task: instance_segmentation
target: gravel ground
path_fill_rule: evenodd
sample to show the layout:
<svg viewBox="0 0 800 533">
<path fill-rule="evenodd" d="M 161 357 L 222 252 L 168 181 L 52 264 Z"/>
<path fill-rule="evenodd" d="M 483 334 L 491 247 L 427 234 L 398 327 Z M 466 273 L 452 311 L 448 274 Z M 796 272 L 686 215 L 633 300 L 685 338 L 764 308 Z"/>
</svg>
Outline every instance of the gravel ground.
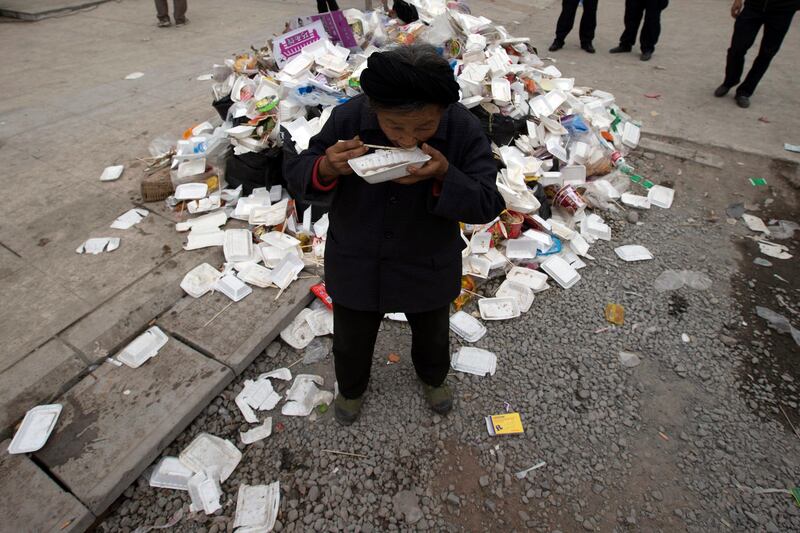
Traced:
<svg viewBox="0 0 800 533">
<path fill-rule="evenodd" d="M 797 211 L 796 192 L 761 159 L 720 152 L 726 166 L 720 170 L 653 154 L 638 154 L 635 163 L 656 183 L 673 183 L 677 192 L 673 209 L 638 212 L 638 225 L 630 215 L 605 215 L 612 227 L 613 241 L 592 247 L 596 260 L 580 272 L 584 278 L 568 292 L 556 287 L 537 295 L 532 310 L 519 319 L 487 324 L 489 333 L 475 345 L 498 353 L 498 371 L 492 378 L 451 373 L 457 396 L 456 409 L 446 417 L 434 416 L 426 407 L 409 358 L 410 332 L 407 325 L 385 321 L 376 349 L 372 380 L 361 419 L 349 428 L 338 427 L 331 412 L 306 418 L 272 417 L 285 426 L 264 441 L 244 447 L 237 432 L 248 428 L 233 401 L 244 380 L 295 361 L 303 356 L 276 342 L 166 449 L 163 455 L 175 455 L 201 431 L 234 441 L 245 456 L 224 487 L 224 506 L 214 517 L 188 511 L 188 493 L 149 488 L 144 475 L 122 497 L 96 529 L 102 532 L 132 531 L 140 526 L 164 524 L 182 509 L 175 531 L 211 532 L 232 531 L 238 485 L 281 482 L 281 504 L 276 531 L 692 531 L 800 531 L 800 510 L 788 494 L 757 494 L 751 488 L 793 488 L 800 479 L 800 438 L 794 435 L 781 410 L 798 426 L 798 351 L 790 337 L 771 330 L 753 314 L 754 304 L 765 305 L 799 323 L 797 260 L 771 259 L 773 268 L 752 265 L 758 251 L 745 226 L 726 222 L 725 206 L 744 201 L 761 218 L 791 218 Z M 714 282 L 709 290 L 654 291 L 653 280 L 665 269 L 705 271 Z M 521 413 L 526 434 L 500 438 L 487 436 L 483 416 L 503 412 L 506 406 Z M 615 257 L 614 246 L 642 243 L 655 254 L 653 262 L 625 263 Z M 291 371 L 324 375 L 328 390 L 334 385 L 331 361 L 308 366 L 297 364 Z M 602 310 L 610 301 L 625 306 L 625 325 L 615 328 L 605 321 Z M 623 368 L 616 355 L 623 350 L 639 353 L 641 365 Z M 548 464 L 519 481 L 513 474 L 541 461 Z M 769 187 L 751 187 L 746 176 L 766 176 Z M 401 363 L 386 365 L 389 352 L 401 353 Z M 480 291 L 490 295 L 498 282 L 488 282 Z M 797 256 L 796 240 L 784 241 Z M 361 456 L 346 456 L 322 450 L 336 450 Z M 452 337 L 454 351 L 461 342 Z"/>
</svg>

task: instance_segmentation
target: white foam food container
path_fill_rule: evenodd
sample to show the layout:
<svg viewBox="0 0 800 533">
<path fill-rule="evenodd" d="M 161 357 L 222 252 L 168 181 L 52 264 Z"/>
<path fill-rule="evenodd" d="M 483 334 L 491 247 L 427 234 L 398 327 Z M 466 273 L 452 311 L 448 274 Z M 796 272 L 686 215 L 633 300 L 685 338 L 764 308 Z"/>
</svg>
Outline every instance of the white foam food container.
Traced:
<svg viewBox="0 0 800 533">
<path fill-rule="evenodd" d="M 374 184 L 380 183 L 403 177 L 408 175 L 407 166 L 425 163 L 432 158 L 418 148 L 411 150 L 377 150 L 373 153 L 349 160 L 348 163 L 355 173 L 369 183 Z"/>
<path fill-rule="evenodd" d="M 647 197 L 651 205 L 666 209 L 670 208 L 673 202 L 674 196 L 674 190 L 670 188 L 658 185 L 654 185 L 648 192 L 648 196 Z"/>
<path fill-rule="evenodd" d="M 532 229 L 527 229 L 522 235 L 526 238 L 531 239 L 537 242 L 537 246 L 539 250 L 545 251 L 549 249 L 553 246 L 553 241 L 552 236 L 544 232 Z"/>
<path fill-rule="evenodd" d="M 565 289 L 570 288 L 580 280 L 581 276 L 566 260 L 559 256 L 551 256 L 542 263 L 539 267 Z"/>
<path fill-rule="evenodd" d="M 273 284 L 282 289 L 286 289 L 303 269 L 305 265 L 303 261 L 294 254 L 290 253 L 285 255 L 278 265 L 272 270 L 272 280 Z"/>
<path fill-rule="evenodd" d="M 483 298 L 478 300 L 478 305 L 481 316 L 484 320 L 504 320 L 519 317 L 521 313 L 516 298 Z"/>
<path fill-rule="evenodd" d="M 248 223 L 252 225 L 258 225 L 275 226 L 283 223 L 286 219 L 286 213 L 288 205 L 288 200 L 284 200 L 268 206 L 256 205 L 251 207 L 248 218 Z"/>
<path fill-rule="evenodd" d="M 622 141 L 624 145 L 634 149 L 638 146 L 640 138 L 640 127 L 635 124 L 631 122 L 626 122 L 623 128 L 622 137 Z"/>
<path fill-rule="evenodd" d="M 641 209 L 649 209 L 651 205 L 651 202 L 649 198 L 644 196 L 638 195 L 631 193 L 626 192 L 621 194 L 621 198 L 622 203 L 630 207 Z"/>
<path fill-rule="evenodd" d="M 255 130 L 255 126 L 241 125 L 237 125 L 239 126 L 232 127 L 225 130 L 228 135 L 235 138 L 241 138 L 248 137 Z"/>
<path fill-rule="evenodd" d="M 19 428 L 16 432 L 8 448 L 8 453 L 13 454 L 17 454 L 34 452 L 42 448 L 45 444 L 54 428 L 62 409 L 62 404 L 48 404 L 38 406 L 31 409 L 27 412 Z"/>
<path fill-rule="evenodd" d="M 513 267 L 507 274 L 506 279 L 522 284 L 535 292 L 543 290 L 547 287 L 547 282 L 548 276 L 535 270 L 523 267 Z"/>
<path fill-rule="evenodd" d="M 227 262 L 246 262 L 253 260 L 253 246 L 252 235 L 250 231 L 246 229 L 231 229 L 225 231 L 225 238 L 223 246 L 223 251 Z"/>
<path fill-rule="evenodd" d="M 476 342 L 486 334 L 486 327 L 474 317 L 463 311 L 458 311 L 451 316 L 449 320 L 450 328 L 454 332 L 468 342 Z"/>
<path fill-rule="evenodd" d="M 208 515 L 212 514 L 221 508 L 220 498 L 222 494 L 218 477 L 218 469 L 213 468 L 208 471 L 197 473 L 188 481 L 188 490 L 191 501 L 190 511 L 198 511 L 202 510 Z"/>
<path fill-rule="evenodd" d="M 237 274 L 237 277 L 244 282 L 262 288 L 266 288 L 272 285 L 272 271 L 265 267 L 255 263 L 247 263 L 242 267 L 240 268 Z"/>
<path fill-rule="evenodd" d="M 180 285 L 185 292 L 194 298 L 198 298 L 209 292 L 220 278 L 222 274 L 208 263 L 203 263 L 194 268 L 185 275 Z"/>
<path fill-rule="evenodd" d="M 124 169 L 124 165 L 117 165 L 111 166 L 105 168 L 100 177 L 100 181 L 112 181 L 116 180 L 121 177 Z"/>
<path fill-rule="evenodd" d="M 206 197 L 208 193 L 208 185 L 205 183 L 184 183 L 176 187 L 174 194 L 174 198 L 179 201 L 190 200 L 198 200 Z"/>
<path fill-rule="evenodd" d="M 205 172 L 206 166 L 206 161 L 205 157 L 200 157 L 202 158 L 187 160 L 181 163 L 178 167 L 177 176 L 179 179 L 186 178 Z"/>
<path fill-rule="evenodd" d="M 324 380 L 321 376 L 315 375 L 300 374 L 296 376 L 292 385 L 286 394 L 286 402 L 282 408 L 281 413 L 288 416 L 308 416 L 317 405 L 324 404 L 328 404 L 333 401 L 333 394 L 328 391 L 323 391 L 318 389 L 316 385 L 323 386 Z"/>
<path fill-rule="evenodd" d="M 301 253 L 298 248 L 282 249 L 277 247 L 264 244 L 260 244 L 259 247 L 263 261 L 266 267 L 275 269 L 287 255 L 294 255 L 299 258 Z"/>
<path fill-rule="evenodd" d="M 168 342 L 168 336 L 157 326 L 152 326 L 126 346 L 125 348 L 116 355 L 116 359 L 126 365 L 132 368 L 137 368 L 156 355 L 160 349 Z"/>
<path fill-rule="evenodd" d="M 229 274 L 220 278 L 215 285 L 214 288 L 235 302 L 238 302 L 247 296 L 252 292 L 252 288 L 247 285 L 234 275 L 233 274 Z"/>
<path fill-rule="evenodd" d="M 480 256 L 470 255 L 462 259 L 462 273 L 465 275 L 471 275 L 487 279 L 493 263 L 485 257 Z"/>
<path fill-rule="evenodd" d="M 470 252 L 473 254 L 483 254 L 488 253 L 491 247 L 491 243 L 492 237 L 490 233 L 484 231 L 473 234 L 470 241 Z"/>
<path fill-rule="evenodd" d="M 276 521 L 280 503 L 280 490 L 279 481 L 266 485 L 253 486 L 241 484 L 238 491 L 234 527 L 239 531 L 247 532 L 251 531 L 266 532 L 272 531 Z"/>
<path fill-rule="evenodd" d="M 234 444 L 224 439 L 205 433 L 200 433 L 179 455 L 180 461 L 195 472 L 203 472 L 215 467 L 219 468 L 220 481 L 224 482 L 236 468 L 241 460 L 242 454 Z"/>
<path fill-rule="evenodd" d="M 651 260 L 654 258 L 651 252 L 643 246 L 639 245 L 626 245 L 615 248 L 615 252 L 620 259 L 629 262 Z"/>
<path fill-rule="evenodd" d="M 177 457 L 168 456 L 162 458 L 151 473 L 149 483 L 151 487 L 187 491 L 189 479 L 191 479 L 195 473 L 188 467 L 181 462 Z"/>
<path fill-rule="evenodd" d="M 506 242 L 506 256 L 510 259 L 531 259 L 535 257 L 537 253 L 538 247 L 537 241 L 523 237 L 521 238 L 510 240 Z"/>
<path fill-rule="evenodd" d="M 494 295 L 499 298 L 516 298 L 521 313 L 525 313 L 529 311 L 534 300 L 534 295 L 529 287 L 515 281 L 506 279 L 500 286 Z"/>
<path fill-rule="evenodd" d="M 276 231 L 272 231 L 267 233 L 261 237 L 262 241 L 269 245 L 282 249 L 289 249 L 297 246 L 301 244 L 299 240 L 285 233 Z"/>
<path fill-rule="evenodd" d="M 497 359 L 494 353 L 479 348 L 471 347 L 462 347 L 459 351 L 454 354 L 451 359 L 451 366 L 454 370 L 480 376 L 491 375 L 495 375 Z"/>
</svg>

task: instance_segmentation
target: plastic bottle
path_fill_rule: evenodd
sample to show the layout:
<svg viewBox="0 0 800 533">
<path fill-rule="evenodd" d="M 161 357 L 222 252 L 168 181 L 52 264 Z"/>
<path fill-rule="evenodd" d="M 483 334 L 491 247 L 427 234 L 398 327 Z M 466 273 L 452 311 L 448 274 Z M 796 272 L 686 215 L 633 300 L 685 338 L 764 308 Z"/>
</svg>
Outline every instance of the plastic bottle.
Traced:
<svg viewBox="0 0 800 533">
<path fill-rule="evenodd" d="M 619 151 L 614 151 L 610 156 L 612 164 L 623 173 L 630 175 L 634 174 L 634 168 L 627 163 L 625 159 Z"/>
</svg>

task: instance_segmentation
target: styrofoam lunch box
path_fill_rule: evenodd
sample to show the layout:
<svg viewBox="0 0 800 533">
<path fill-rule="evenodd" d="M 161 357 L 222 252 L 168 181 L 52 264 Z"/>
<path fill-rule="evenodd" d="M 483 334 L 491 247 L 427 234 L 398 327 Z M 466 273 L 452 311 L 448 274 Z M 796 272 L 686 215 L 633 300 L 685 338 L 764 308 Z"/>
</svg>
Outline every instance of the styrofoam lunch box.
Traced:
<svg viewBox="0 0 800 533">
<path fill-rule="evenodd" d="M 62 409 L 62 404 L 49 404 L 35 407 L 28 411 L 8 448 L 8 453 L 15 454 L 34 452 L 42 448 L 45 444 L 54 428 Z"/>
<path fill-rule="evenodd" d="M 547 275 L 532 269 L 521 267 L 513 267 L 508 273 L 506 277 L 507 280 L 511 280 L 526 286 L 534 292 L 542 290 L 547 286 Z"/>
<path fill-rule="evenodd" d="M 451 316 L 449 320 L 451 330 L 468 342 L 476 342 L 486 334 L 486 327 L 475 318 L 463 311 L 458 311 Z"/>
<path fill-rule="evenodd" d="M 188 481 L 195 473 L 194 471 L 182 463 L 177 457 L 168 456 L 162 458 L 152 472 L 149 479 L 149 483 L 151 487 L 188 491 Z"/>
<path fill-rule="evenodd" d="M 484 320 L 502 320 L 520 317 L 520 309 L 516 298 L 483 298 L 478 301 L 478 305 L 481 316 Z"/>
<path fill-rule="evenodd" d="M 496 292 L 495 296 L 501 298 L 514 298 L 517 300 L 520 312 L 525 313 L 529 311 L 532 305 L 535 296 L 529 287 L 515 281 L 505 279 Z"/>
<path fill-rule="evenodd" d="M 380 183 L 407 176 L 408 175 L 407 166 L 428 162 L 432 158 L 418 148 L 411 150 L 377 150 L 373 153 L 349 160 L 348 163 L 355 173 L 369 183 L 374 184 Z"/>
<path fill-rule="evenodd" d="M 451 367 L 455 370 L 481 376 L 485 376 L 486 374 L 495 375 L 497 358 L 495 354 L 483 349 L 471 347 L 463 347 L 453 355 L 451 361 Z"/>
<path fill-rule="evenodd" d="M 140 335 L 119 352 L 116 357 L 117 360 L 132 368 L 137 368 L 156 355 L 160 349 L 168 342 L 168 336 L 157 326 L 153 326 Z"/>
<path fill-rule="evenodd" d="M 174 194 L 174 198 L 179 201 L 190 200 L 198 200 L 206 197 L 208 193 L 208 185 L 205 183 L 197 183 L 191 182 L 178 185 L 175 190 Z"/>
</svg>

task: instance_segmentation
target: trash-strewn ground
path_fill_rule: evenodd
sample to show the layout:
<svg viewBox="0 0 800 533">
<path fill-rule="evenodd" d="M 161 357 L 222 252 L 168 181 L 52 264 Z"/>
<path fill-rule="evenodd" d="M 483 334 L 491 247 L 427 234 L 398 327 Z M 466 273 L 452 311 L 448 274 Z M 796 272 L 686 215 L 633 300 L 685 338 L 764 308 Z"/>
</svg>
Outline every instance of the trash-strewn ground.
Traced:
<svg viewBox="0 0 800 533">
<path fill-rule="evenodd" d="M 765 159 L 719 151 L 725 166 L 720 170 L 649 153 L 634 154 L 633 161 L 652 181 L 676 186 L 674 207 L 609 215 L 614 240 L 592 246 L 596 260 L 580 272 L 584 278 L 568 292 L 556 287 L 537 295 L 532 309 L 520 319 L 486 324 L 490 332 L 475 345 L 498 353 L 498 370 L 492 378 L 451 373 L 457 393 L 457 408 L 447 417 L 434 416 L 426 407 L 410 363 L 408 325 L 385 321 L 375 353 L 373 377 L 361 420 L 347 429 L 337 425 L 331 412 L 293 419 L 272 413 L 275 430 L 267 440 L 245 447 L 239 442 L 238 431 L 248 428 L 233 400 L 244 380 L 303 358 L 289 347 L 275 343 L 163 453 L 174 456 L 201 431 L 234 441 L 245 456 L 224 487 L 224 505 L 216 517 L 188 512 L 189 494 L 149 487 L 143 475 L 100 523 L 98 531 L 131 531 L 141 526 L 163 524 L 182 510 L 175 531 L 232 531 L 238 485 L 281 481 L 281 504 L 276 531 L 374 531 L 399 530 L 466 531 L 790 531 L 800 529 L 800 510 L 788 493 L 758 494 L 753 488 L 792 489 L 800 480 L 800 442 L 781 410 L 800 428 L 797 352 L 791 337 L 771 330 L 754 313 L 754 305 L 764 305 L 798 323 L 798 261 L 768 258 L 773 267 L 754 266 L 752 259 L 761 255 L 742 221 L 731 225 L 724 210 L 731 203 L 742 203 L 763 220 L 797 218 L 797 193 Z M 658 293 L 652 282 L 665 269 L 703 271 L 714 281 L 710 290 L 681 289 Z M 526 434 L 501 438 L 488 437 L 483 417 L 505 411 L 506 405 L 521 413 Z M 655 254 L 653 262 L 623 263 L 612 251 L 621 244 L 643 244 Z M 610 301 L 625 306 L 625 325 L 616 328 L 605 321 L 602 310 Z M 308 367 L 298 362 L 292 373 L 322 373 L 329 389 L 333 383 L 331 360 Z M 619 365 L 618 351 L 638 352 L 642 364 L 630 370 Z M 541 461 L 548 464 L 519 481 L 514 474 Z M 748 176 L 766 177 L 767 187 L 751 187 Z M 389 352 L 402 354 L 400 364 L 386 365 Z M 794 240 L 783 241 L 797 257 L 797 233 Z M 489 282 L 480 292 L 492 294 L 496 283 Z"/>
</svg>

